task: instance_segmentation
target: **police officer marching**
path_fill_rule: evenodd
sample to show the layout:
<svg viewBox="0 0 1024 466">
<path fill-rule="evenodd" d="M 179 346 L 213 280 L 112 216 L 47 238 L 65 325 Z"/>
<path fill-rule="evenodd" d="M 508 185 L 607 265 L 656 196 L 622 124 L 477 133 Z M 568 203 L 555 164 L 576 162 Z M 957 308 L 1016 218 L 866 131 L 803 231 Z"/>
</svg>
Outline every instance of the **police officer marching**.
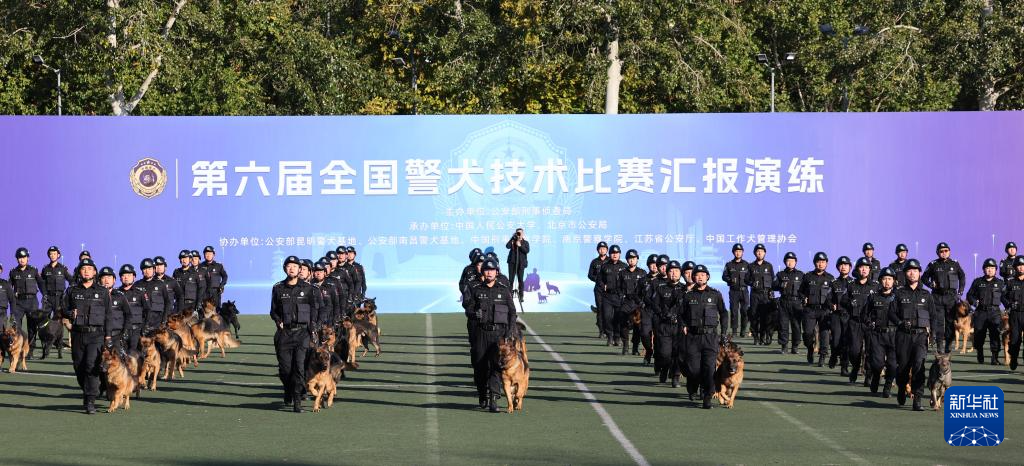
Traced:
<svg viewBox="0 0 1024 466">
<path fill-rule="evenodd" d="M 498 261 L 490 258 L 482 265 L 483 281 L 472 287 L 464 296 L 463 306 L 467 317 L 477 323 L 474 346 L 475 352 L 474 381 L 477 388 L 481 407 L 485 405 L 492 414 L 499 412 L 497 402 L 502 392 L 500 361 L 498 346 L 500 339 L 515 337 L 518 327 L 516 326 L 517 318 L 511 287 L 497 281 Z"/>
<path fill-rule="evenodd" d="M 796 354 L 800 336 L 802 333 L 801 328 L 804 302 L 800 292 L 804 273 L 796 268 L 797 262 L 797 255 L 792 252 L 787 252 L 784 257 L 785 268 L 777 273 L 772 288 L 780 293 L 779 304 L 779 332 L 780 354 L 784 354 L 787 345 L 792 335 L 791 354 Z"/>
<path fill-rule="evenodd" d="M 1005 281 L 1006 281 L 1016 276 L 1016 269 L 1015 264 L 1018 257 L 1017 252 L 1017 246 L 1013 241 L 1005 243 L 1004 252 L 1008 255 L 1000 261 L 999 270 L 999 276 Z"/>
<path fill-rule="evenodd" d="M 228 281 L 228 275 L 223 265 L 215 260 L 216 251 L 213 246 L 208 245 L 203 249 L 204 261 L 199 266 L 199 271 L 207 277 L 207 290 L 206 299 L 212 300 L 219 310 L 225 287 Z"/>
<path fill-rule="evenodd" d="M 198 272 L 197 268 L 193 266 L 193 255 L 198 262 L 198 252 L 194 255 L 189 250 L 182 250 L 179 254 L 179 259 L 182 267 L 175 269 L 172 276 L 177 281 L 182 293 L 183 302 L 178 306 L 178 313 L 191 312 L 195 312 L 202 316 L 201 311 L 202 299 L 206 294 L 206 281 L 204 276 Z"/>
<path fill-rule="evenodd" d="M 720 321 L 726 312 L 724 301 L 719 291 L 707 285 L 710 274 L 705 265 L 696 265 L 693 272 L 695 283 L 694 287 L 684 295 L 682 312 L 679 320 L 681 331 L 684 372 L 687 378 L 687 391 L 691 402 L 695 397 L 698 386 L 702 391 L 702 408 L 712 409 L 711 397 L 715 390 L 714 375 L 719 348 L 719 338 L 717 331 Z"/>
<path fill-rule="evenodd" d="M 622 286 L 620 278 L 621 271 L 627 267 L 620 259 L 621 251 L 619 245 L 612 245 L 609 251 L 610 259 L 601 265 L 598 275 L 598 283 L 602 293 L 601 299 L 602 305 L 600 310 L 604 327 L 604 332 L 607 336 L 607 346 L 618 345 L 620 336 L 616 329 L 615 320 L 615 315 L 619 312 L 622 305 Z"/>
<path fill-rule="evenodd" d="M 928 351 L 929 330 L 932 322 L 931 316 L 939 312 L 933 295 L 926 290 L 920 281 L 921 273 L 920 263 L 915 259 L 909 259 L 904 268 L 908 285 L 896 291 L 896 297 L 890 304 L 888 315 L 889 325 L 898 327 L 895 338 L 896 346 L 897 370 L 896 384 L 898 388 L 897 401 L 899 406 L 905 405 L 907 395 L 906 386 L 909 378 L 913 400 L 913 410 L 922 411 L 921 401 L 924 395 L 924 361 Z"/>
<path fill-rule="evenodd" d="M 313 264 L 312 284 L 321 292 L 321 307 L 318 313 L 320 322 L 327 325 L 334 326 L 341 321 L 337 298 L 337 293 L 332 283 L 327 281 L 326 268 L 325 261 L 319 261 Z"/>
<path fill-rule="evenodd" d="M 627 351 L 627 341 L 629 341 L 629 333 L 632 324 L 631 320 L 633 312 L 643 307 L 642 293 L 645 286 L 646 273 L 638 267 L 639 254 L 635 249 L 631 249 L 627 251 L 627 266 L 619 272 L 619 281 L 622 287 L 620 293 L 622 297 L 620 306 L 615 314 L 615 327 L 618 332 L 618 338 L 621 342 L 621 354 L 625 355 Z"/>
<path fill-rule="evenodd" d="M 598 329 L 598 337 L 605 337 L 605 327 L 603 319 L 602 306 L 602 298 L 603 292 L 600 286 L 599 279 L 599 274 L 602 266 L 608 259 L 608 245 L 603 240 L 597 244 L 597 250 L 598 256 L 590 262 L 588 270 L 588 277 L 594 284 L 595 305 L 591 309 L 596 315 L 596 325 Z"/>
<path fill-rule="evenodd" d="M 164 257 L 156 255 L 153 259 L 155 276 L 156 280 L 160 282 L 164 287 L 167 293 L 172 298 L 171 305 L 171 310 L 164 317 L 165 320 L 171 313 L 182 313 L 185 304 L 184 301 L 183 291 L 177 280 L 166 275 L 166 271 L 167 263 Z"/>
<path fill-rule="evenodd" d="M 288 256 L 282 265 L 287 277 L 273 286 L 270 316 L 277 328 L 274 337 L 275 348 L 278 364 L 279 378 L 282 384 L 285 405 L 292 405 L 293 411 L 297 413 L 302 412 L 302 397 L 305 387 L 305 361 L 315 329 L 314 325 L 318 320 L 317 311 L 321 306 L 319 299 L 321 295 L 311 284 L 299 278 L 301 262 L 296 256 Z"/>
<path fill-rule="evenodd" d="M 104 267 L 99 270 L 98 276 L 101 286 L 105 288 L 110 297 L 110 318 L 108 328 L 108 333 L 110 337 L 110 343 L 120 350 L 125 350 L 126 346 L 124 342 L 124 332 L 126 325 L 130 325 L 131 317 L 131 311 L 127 301 L 121 291 L 114 288 L 115 280 L 113 268 L 108 267 Z M 102 381 L 100 385 L 105 385 Z"/>
<path fill-rule="evenodd" d="M 968 303 L 972 306 L 974 333 L 974 347 L 976 351 L 977 361 L 981 365 L 984 361 L 984 344 L 987 333 L 991 354 L 991 365 L 998 365 L 998 358 L 1002 342 L 1000 336 L 1001 318 L 1003 314 L 1001 307 L 1006 289 L 1005 282 L 1001 279 L 996 277 L 998 267 L 995 259 L 989 258 L 983 262 L 983 276 L 975 279 L 968 290 L 966 298 Z"/>
<path fill-rule="evenodd" d="M 356 261 L 357 252 L 355 246 L 347 246 L 346 251 L 347 263 L 351 265 L 351 269 L 354 273 L 354 281 L 357 288 L 355 300 L 362 301 L 365 297 L 367 289 L 366 280 L 366 275 L 364 267 Z"/>
<path fill-rule="evenodd" d="M 817 329 L 819 348 L 818 367 L 822 367 L 829 351 L 827 343 L 829 339 L 828 314 L 832 313 L 832 294 L 831 289 L 834 278 L 827 270 L 828 258 L 824 252 L 817 252 L 814 256 L 814 263 L 815 269 L 805 274 L 800 289 L 805 305 L 803 323 L 803 332 L 804 344 L 807 349 L 807 364 L 813 364 L 813 354 L 815 343 L 815 332 Z"/>
<path fill-rule="evenodd" d="M 862 258 L 867 260 L 870 268 L 870 281 L 877 281 L 881 267 L 881 263 L 874 255 L 874 245 L 870 242 L 863 243 L 862 250 L 863 254 Z"/>
<path fill-rule="evenodd" d="M 885 370 L 885 383 L 881 396 L 885 398 L 890 397 L 892 384 L 897 372 L 897 364 L 895 334 L 897 326 L 889 321 L 889 311 L 895 298 L 896 272 L 887 267 L 880 272 L 880 290 L 868 296 L 862 315 L 866 344 L 865 365 L 866 379 L 870 386 L 871 393 L 877 393 L 881 371 Z"/>
<path fill-rule="evenodd" d="M 0 275 L 0 317 L 3 320 L 0 323 L 0 329 L 6 328 L 9 317 L 8 312 L 14 308 L 15 304 L 15 298 L 16 294 L 10 283 Z M 0 274 L 3 272 L 3 266 L 0 262 Z"/>
<path fill-rule="evenodd" d="M 749 263 L 747 282 L 750 286 L 749 310 L 751 327 L 754 339 L 754 344 L 767 344 L 772 336 L 768 333 L 769 329 L 761 329 L 761 323 L 769 313 L 778 312 L 773 303 L 772 283 L 775 276 L 773 265 L 765 259 L 766 249 L 763 244 L 759 243 L 754 246 L 755 261 Z"/>
<path fill-rule="evenodd" d="M 22 329 L 22 317 L 28 315 L 30 316 L 37 311 L 39 307 L 38 294 L 40 290 L 37 269 L 28 263 L 30 256 L 29 251 L 23 247 L 17 249 L 15 255 L 18 264 L 9 272 L 9 280 L 16 293 L 15 302 L 11 315 L 15 328 Z M 30 317 L 28 333 L 30 342 L 34 341 L 36 329 Z"/>
<path fill-rule="evenodd" d="M 653 305 L 651 302 L 651 296 L 656 285 L 655 281 L 660 277 L 658 266 L 658 254 L 650 254 L 647 259 L 647 263 L 648 271 L 644 278 L 642 292 L 641 290 L 643 303 L 639 328 L 635 330 L 633 341 L 633 354 L 638 353 L 638 343 L 642 344 L 644 351 L 644 356 L 643 365 L 649 365 L 653 356 L 653 324 L 652 320 L 653 312 Z"/>
<path fill-rule="evenodd" d="M 921 278 L 922 283 L 932 290 L 938 312 L 932 315 L 931 331 L 936 350 L 941 353 L 947 353 L 955 333 L 953 327 L 955 320 L 955 314 L 956 306 L 964 292 L 966 281 L 964 272 L 958 261 L 950 258 L 950 246 L 944 242 L 939 242 L 936 247 L 938 258 L 929 263 Z"/>
<path fill-rule="evenodd" d="M 156 328 L 166 322 L 167 317 L 174 312 L 174 298 L 166 283 L 160 280 L 156 274 L 155 259 L 144 258 L 140 263 L 140 269 L 143 274 L 143 279 L 137 286 L 144 291 L 149 304 L 150 312 L 145 315 L 143 326 L 143 332 Z"/>
<path fill-rule="evenodd" d="M 1014 263 L 1015 275 L 1007 281 L 1007 290 L 1003 297 L 1003 303 L 1009 315 L 1010 335 L 1009 344 L 1010 370 L 1016 370 L 1018 366 L 1018 359 L 1021 350 L 1022 332 L 1024 332 L 1024 256 L 1017 256 Z"/>
<path fill-rule="evenodd" d="M 62 314 L 63 296 L 66 289 L 72 282 L 73 278 L 65 265 L 60 262 L 61 252 L 57 246 L 51 246 L 47 253 L 50 262 L 39 271 L 40 283 L 42 294 L 42 317 L 47 318 L 60 319 Z"/>
<path fill-rule="evenodd" d="M 848 375 L 850 383 L 855 383 L 859 375 L 864 345 L 864 332 L 862 312 L 870 297 L 878 291 L 879 287 L 878 282 L 870 278 L 870 262 L 862 258 L 857 261 L 857 279 L 848 284 L 846 292 L 842 299 L 841 308 L 848 310 L 849 318 L 843 327 L 843 334 L 840 343 L 842 350 L 842 375 Z M 847 373 L 847 363 L 852 364 L 852 369 Z M 865 387 L 869 384 L 869 379 L 865 378 Z"/>
<path fill-rule="evenodd" d="M 87 414 L 96 414 L 95 399 L 99 395 L 101 371 L 101 357 L 102 345 L 111 340 L 110 330 L 112 325 L 111 297 L 109 292 L 96 282 L 96 266 L 91 259 L 85 258 L 78 264 L 78 273 L 79 283 L 71 287 L 65 295 L 64 316 L 72 322 L 72 359 L 77 381 L 83 392 L 83 404 Z"/>
<path fill-rule="evenodd" d="M 127 350 L 141 350 L 140 342 L 141 334 L 150 314 L 150 304 L 146 289 L 135 285 L 136 273 L 134 267 L 130 264 L 123 264 L 119 271 L 122 286 L 118 288 L 129 308 L 129 316 L 124 325 L 124 338 Z"/>
<path fill-rule="evenodd" d="M 837 361 L 841 359 L 841 375 L 847 376 L 848 362 L 843 343 L 843 339 L 848 329 L 851 314 L 845 299 L 848 288 L 855 280 L 850 274 L 853 267 L 848 256 L 840 256 L 835 263 L 839 276 L 835 278 L 832 287 L 832 303 L 835 310 L 828 316 L 828 324 L 830 331 L 829 345 L 831 354 L 828 365 L 829 368 L 835 368 Z M 867 262 L 864 257 L 858 263 Z M 858 277 L 862 276 L 858 270 Z M 870 274 L 870 270 L 865 273 Z"/>
<path fill-rule="evenodd" d="M 743 259 L 744 249 L 742 243 L 736 243 L 731 247 L 734 259 L 726 263 L 723 269 L 722 280 L 729 286 L 729 311 L 727 319 L 723 319 L 722 326 L 722 334 L 725 335 L 728 327 L 731 327 L 731 335 L 736 338 L 738 331 L 740 336 L 746 336 L 748 323 L 748 309 L 749 263 Z"/>
<path fill-rule="evenodd" d="M 903 270 L 907 259 L 908 249 L 905 244 L 899 243 L 895 249 L 896 259 L 887 266 L 892 270 L 895 275 L 896 287 L 901 287 L 905 285 L 906 277 Z"/>
<path fill-rule="evenodd" d="M 684 303 L 684 296 L 688 290 L 686 284 L 680 281 L 682 274 L 682 267 L 678 261 L 673 260 L 667 264 L 667 280 L 660 284 L 656 290 L 654 300 L 656 318 L 655 358 L 654 367 L 661 383 L 665 383 L 671 373 L 673 389 L 678 387 L 681 366 L 677 362 L 678 355 L 677 338 L 681 339 L 679 328 L 679 314 Z"/>
</svg>

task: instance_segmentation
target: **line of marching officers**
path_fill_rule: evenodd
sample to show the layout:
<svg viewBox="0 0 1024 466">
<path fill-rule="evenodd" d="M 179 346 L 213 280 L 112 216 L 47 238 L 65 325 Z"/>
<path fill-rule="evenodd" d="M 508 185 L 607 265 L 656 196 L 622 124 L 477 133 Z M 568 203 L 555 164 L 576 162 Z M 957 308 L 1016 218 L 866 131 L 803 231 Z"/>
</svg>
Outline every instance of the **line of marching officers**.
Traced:
<svg viewBox="0 0 1024 466">
<path fill-rule="evenodd" d="M 937 258 L 923 268 L 917 259 L 908 259 L 906 245 L 896 246 L 896 259 L 884 269 L 875 257 L 872 243 L 863 244 L 864 255 L 854 265 L 846 255 L 837 259 L 838 278 L 827 271 L 828 255 L 820 251 L 813 256 L 814 270 L 805 273 L 797 269 L 797 255 L 788 251 L 784 257 L 784 269 L 775 274 L 772 264 L 765 260 L 766 247 L 756 244 L 754 262 L 743 261 L 743 245 L 738 243 L 731 248 L 735 258 L 726 264 L 722 278 L 729 288 L 729 309 L 710 291 L 705 292 L 708 270 L 689 261 L 681 264 L 665 255 L 649 255 L 646 272 L 637 267 L 638 254 L 630 249 L 625 263 L 620 261 L 621 248 L 601 242 L 587 274 L 594 283 L 598 333 L 610 345 L 621 345 L 624 354 L 631 329 L 634 355 L 643 344 L 646 365 L 654 355 L 654 370 L 663 384 L 671 375 L 673 388 L 678 386 L 680 374 L 687 376 L 687 389 L 693 399 L 696 377 L 704 394 L 704 405 L 709 407 L 708 394 L 714 363 L 707 367 L 705 351 L 717 353 L 719 336 L 725 337 L 731 323 L 732 336 L 753 336 L 755 344 L 770 344 L 773 332 L 778 331 L 781 355 L 794 336 L 789 353 L 797 355 L 796 335 L 802 335 L 809 365 L 814 363 L 814 346 L 818 346 L 818 366 L 841 364 L 841 373 L 855 384 L 863 357 L 866 375 L 864 384 L 877 394 L 883 368 L 886 374 L 882 397 L 889 397 L 894 379 L 898 388 L 898 403 L 904 406 L 906 381 L 910 380 L 915 410 L 920 410 L 924 381 L 924 362 L 930 343 L 938 352 L 948 352 L 953 339 L 957 308 L 966 285 L 964 273 L 945 242 L 936 245 Z M 973 318 L 978 363 L 984 363 L 984 341 L 988 338 L 992 364 L 998 364 L 1000 324 L 1003 314 L 1009 313 L 1011 369 L 1016 370 L 1024 328 L 1024 256 L 1018 256 L 1015 243 L 1009 242 L 1004 260 L 986 259 L 983 264 L 984 275 L 975 279 L 967 290 L 966 301 Z M 636 326 L 629 317 L 639 309 L 641 322 Z M 748 320 L 753 332 L 747 333 Z"/>
<path fill-rule="evenodd" d="M 211 245 L 204 248 L 205 262 L 200 263 L 199 251 L 182 250 L 179 254 L 181 265 L 170 277 L 165 275 L 167 264 L 163 257 L 147 258 L 139 263 L 144 279 L 137 281 L 135 267 L 126 263 L 119 268 L 121 287 L 115 288 L 114 270 L 109 267 L 98 268 L 87 250 L 80 253 L 78 264 L 71 273 L 61 261 L 61 250 L 53 245 L 47 251 L 49 263 L 39 270 L 29 264 L 30 253 L 26 247 L 18 248 L 14 254 L 18 265 L 9 272 L 9 281 L 0 279 L 0 313 L 4 326 L 26 331 L 30 344 L 29 360 L 41 328 L 55 321 L 67 320 L 71 332 L 72 360 L 78 383 L 83 392 L 83 404 L 87 413 L 95 413 L 95 399 L 101 388 L 101 354 L 104 344 L 125 350 L 140 349 L 139 340 L 146 329 L 158 327 L 165 322 L 168 315 L 197 307 L 205 299 L 212 299 L 219 305 L 228 276 L 222 264 L 214 260 L 215 250 Z"/>
<path fill-rule="evenodd" d="M 357 306 L 363 302 L 366 292 L 365 269 L 356 260 L 356 248 L 340 246 L 335 250 L 328 252 L 316 262 L 288 255 L 282 266 L 286 277 L 272 287 L 270 316 L 277 328 L 273 339 L 278 365 L 278 374 L 282 387 L 284 404 L 297 413 L 302 413 L 302 398 L 306 391 L 306 358 L 312 347 L 319 344 L 317 330 L 324 325 L 332 325 L 338 332 L 342 319 L 353 316 Z"/>
</svg>

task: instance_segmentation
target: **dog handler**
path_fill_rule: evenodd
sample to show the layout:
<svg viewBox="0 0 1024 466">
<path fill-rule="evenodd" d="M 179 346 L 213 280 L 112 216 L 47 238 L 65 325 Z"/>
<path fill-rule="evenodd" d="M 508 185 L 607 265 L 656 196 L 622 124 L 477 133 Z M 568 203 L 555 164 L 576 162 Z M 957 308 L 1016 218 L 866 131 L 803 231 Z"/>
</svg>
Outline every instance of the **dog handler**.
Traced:
<svg viewBox="0 0 1024 466">
<path fill-rule="evenodd" d="M 320 294 L 313 285 L 298 278 L 301 262 L 297 256 L 288 256 L 284 262 L 285 279 L 273 286 L 270 315 L 277 328 L 274 338 L 275 349 L 278 361 L 279 377 L 283 388 L 285 405 L 291 404 L 295 413 L 302 412 L 301 402 L 305 383 L 305 360 L 315 326 L 318 321 L 317 310 L 321 307 Z"/>
<path fill-rule="evenodd" d="M 471 288 L 464 296 L 463 307 L 468 318 L 476 320 L 478 327 L 474 337 L 475 358 L 474 367 L 474 381 L 481 396 L 488 392 L 487 407 L 491 413 L 499 412 L 497 402 L 502 392 L 501 372 L 498 345 L 500 339 L 513 336 L 517 318 L 510 285 L 497 281 L 498 261 L 491 259 L 482 264 L 483 282 Z"/>
<path fill-rule="evenodd" d="M 708 286 L 709 272 L 705 265 L 697 265 L 694 269 L 695 286 L 683 298 L 683 311 L 680 317 L 680 324 L 682 336 L 687 380 L 687 389 L 690 399 L 693 401 L 698 384 L 703 391 L 702 404 L 703 409 L 712 409 L 711 397 L 715 389 L 714 376 L 716 360 L 719 350 L 718 328 L 727 312 L 722 294 L 717 290 Z"/>
<path fill-rule="evenodd" d="M 111 294 L 96 281 L 96 267 L 92 259 L 86 258 L 81 261 L 78 268 L 80 282 L 69 289 L 65 296 L 64 317 L 72 321 L 72 361 L 78 383 L 83 391 L 83 404 L 87 414 L 96 414 L 95 399 L 99 394 L 101 370 L 101 357 L 102 345 L 111 340 Z"/>
</svg>

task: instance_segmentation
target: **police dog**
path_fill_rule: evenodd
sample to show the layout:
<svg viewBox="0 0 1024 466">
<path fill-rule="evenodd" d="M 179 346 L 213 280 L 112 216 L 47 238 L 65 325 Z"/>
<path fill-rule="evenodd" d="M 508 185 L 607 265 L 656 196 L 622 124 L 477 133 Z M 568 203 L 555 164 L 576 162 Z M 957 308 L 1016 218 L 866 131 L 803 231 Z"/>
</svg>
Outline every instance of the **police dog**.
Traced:
<svg viewBox="0 0 1024 466">
<path fill-rule="evenodd" d="M 379 330 L 380 326 L 379 327 L 377 312 L 376 313 L 377 307 L 375 301 L 376 298 L 365 298 L 360 307 L 356 309 L 355 316 L 357 319 L 361 318 L 360 315 L 362 315 Z"/>
<path fill-rule="evenodd" d="M 507 413 L 522 410 L 523 402 L 529 383 L 530 369 L 524 352 L 519 349 L 524 348 L 525 344 L 522 338 L 504 338 L 498 342 L 499 356 L 499 365 L 501 371 L 503 386 L 508 402 Z"/>
<path fill-rule="evenodd" d="M 760 309 L 760 314 L 754 317 L 758 320 L 758 330 L 754 341 L 761 345 L 770 345 L 773 340 L 773 336 L 779 329 L 779 308 L 776 302 L 773 301 Z"/>
<path fill-rule="evenodd" d="M 1009 366 L 1010 364 L 1010 353 L 1009 349 L 1010 335 L 1009 312 L 1002 312 L 1000 319 L 1000 334 L 1004 359 L 1004 365 Z"/>
<path fill-rule="evenodd" d="M 157 378 L 160 371 L 161 364 L 160 359 L 160 353 L 156 347 L 156 342 L 153 336 L 147 334 L 140 337 L 140 344 L 143 353 L 141 375 L 139 377 L 143 388 L 148 388 L 149 390 L 156 391 Z"/>
<path fill-rule="evenodd" d="M 306 389 L 314 398 L 313 412 L 319 412 L 321 408 L 321 402 L 326 396 L 326 407 L 330 408 L 333 404 L 334 399 L 337 391 L 337 383 L 331 373 L 332 352 L 325 346 L 321 346 L 316 349 L 314 357 L 309 359 L 307 363 L 306 372 L 308 379 Z"/>
<path fill-rule="evenodd" d="M 718 391 L 712 395 L 725 407 L 731 409 L 733 405 L 744 376 L 744 369 L 743 350 L 730 339 L 720 345 L 714 378 Z"/>
<path fill-rule="evenodd" d="M 198 367 L 198 358 L 199 352 L 197 341 L 192 332 L 189 322 L 191 318 L 191 314 L 182 313 L 184 314 L 175 314 L 168 317 L 167 322 L 167 327 L 174 333 L 178 335 L 181 348 L 190 352 L 186 365 L 190 362 L 194 363 L 194 367 Z"/>
<path fill-rule="evenodd" d="M 41 323 L 37 330 L 37 334 L 42 346 L 42 354 L 41 359 L 46 359 L 52 349 L 56 347 L 58 354 L 58 359 L 62 359 L 64 343 L 64 327 L 59 319 L 45 318 Z"/>
<path fill-rule="evenodd" d="M 226 357 L 225 348 L 237 348 L 241 345 L 229 332 L 221 316 L 216 312 L 216 308 L 212 301 L 207 301 L 204 317 L 203 321 L 195 324 L 191 325 L 191 333 L 198 344 L 197 351 L 200 353 L 199 358 L 206 359 L 213 350 L 214 343 L 220 350 L 222 358 Z"/>
<path fill-rule="evenodd" d="M 968 352 L 973 352 L 974 348 L 967 349 L 970 338 L 974 334 L 973 321 L 968 304 L 964 301 L 959 301 L 955 307 L 954 326 L 955 331 L 954 350 L 959 349 L 960 354 L 964 354 Z"/>
<path fill-rule="evenodd" d="M 354 324 L 351 318 L 346 317 L 342 320 L 341 327 L 344 337 L 337 339 L 333 351 L 343 358 L 346 363 L 351 364 L 353 368 L 358 368 L 358 364 L 356 361 L 356 349 L 360 343 L 360 339 Z"/>
<path fill-rule="evenodd" d="M 241 326 L 238 319 L 239 312 L 234 301 L 229 300 L 224 302 L 219 310 L 219 312 L 225 323 L 230 324 L 234 330 L 235 338 L 240 340 L 239 333 Z"/>
<path fill-rule="evenodd" d="M 357 346 L 363 346 L 364 350 L 360 357 L 365 357 L 369 350 L 370 343 L 375 347 L 375 356 L 380 356 L 381 350 L 379 340 L 380 331 L 374 322 L 370 320 L 369 314 L 365 314 L 361 317 L 357 311 L 355 319 L 351 321 L 359 338 Z"/>
<path fill-rule="evenodd" d="M 27 370 L 26 359 L 31 350 L 27 336 L 24 332 L 12 326 L 5 329 L 3 333 L 3 349 L 6 354 L 10 356 L 11 360 L 9 368 L 10 373 L 16 373 L 19 365 L 22 370 Z M 0 366 L 2 366 L 4 356 L 0 355 Z"/>
<path fill-rule="evenodd" d="M 125 410 L 130 409 L 130 394 L 140 394 L 140 386 L 138 377 L 140 366 L 138 353 L 132 354 L 120 355 L 119 350 L 111 346 L 106 346 L 102 353 L 102 361 L 101 365 L 106 375 L 107 397 L 112 401 L 107 412 L 112 413 L 123 404 Z"/>
<path fill-rule="evenodd" d="M 179 377 L 184 378 L 184 373 L 183 369 L 195 355 L 195 351 L 184 348 L 180 335 L 172 330 L 165 323 L 153 332 L 153 337 L 160 350 L 160 356 L 165 365 L 162 378 L 165 380 L 173 379 L 174 373 L 177 370 Z"/>
<path fill-rule="evenodd" d="M 950 353 L 935 353 L 935 359 L 930 368 L 927 382 L 931 393 L 930 405 L 935 410 L 941 410 L 943 406 L 944 393 L 952 384 Z"/>
<path fill-rule="evenodd" d="M 335 331 L 333 327 L 325 324 L 321 328 L 319 334 L 321 343 L 325 346 L 329 348 L 334 348 L 337 342 L 337 336 Z"/>
</svg>

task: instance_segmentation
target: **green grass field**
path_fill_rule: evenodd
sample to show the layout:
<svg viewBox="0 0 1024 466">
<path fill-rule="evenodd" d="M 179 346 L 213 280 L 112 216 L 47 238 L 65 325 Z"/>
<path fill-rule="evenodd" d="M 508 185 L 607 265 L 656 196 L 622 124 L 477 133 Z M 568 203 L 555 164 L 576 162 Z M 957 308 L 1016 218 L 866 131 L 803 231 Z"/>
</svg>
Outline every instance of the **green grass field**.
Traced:
<svg viewBox="0 0 1024 466">
<path fill-rule="evenodd" d="M 597 412 L 605 411 L 642 460 L 654 464 L 755 464 L 778 463 L 821 464 L 912 464 L 1021 463 L 1024 449 L 1017 433 L 1024 430 L 1022 375 L 968 362 L 973 356 L 954 358 L 954 384 L 998 384 L 1006 394 L 1006 441 L 998 447 L 972 449 L 947 446 L 943 441 L 942 413 L 898 408 L 894 399 L 873 398 L 861 385 L 849 386 L 836 370 L 807 367 L 802 356 L 779 355 L 741 340 L 746 353 L 746 378 L 734 409 L 701 410 L 686 399 L 685 390 L 661 385 L 636 356 L 622 356 L 595 338 L 592 313 L 553 314 L 529 313 L 524 320 L 564 360 L 596 401 L 590 401 L 556 359 L 533 338 L 529 339 L 532 376 L 524 411 L 515 415 L 483 413 L 476 406 L 462 314 L 382 314 L 383 355 L 367 359 L 342 382 L 334 408 L 317 413 L 296 414 L 282 408 L 271 339 L 272 325 L 266 316 L 243 316 L 242 347 L 231 351 L 226 360 L 213 355 L 180 381 L 160 382 L 157 392 L 144 392 L 127 413 L 84 415 L 67 350 L 63 360 L 29 361 L 28 373 L 0 373 L 0 465 L 238 464 L 279 463 L 306 465 L 351 464 L 597 464 L 620 465 L 636 463 Z"/>
</svg>

